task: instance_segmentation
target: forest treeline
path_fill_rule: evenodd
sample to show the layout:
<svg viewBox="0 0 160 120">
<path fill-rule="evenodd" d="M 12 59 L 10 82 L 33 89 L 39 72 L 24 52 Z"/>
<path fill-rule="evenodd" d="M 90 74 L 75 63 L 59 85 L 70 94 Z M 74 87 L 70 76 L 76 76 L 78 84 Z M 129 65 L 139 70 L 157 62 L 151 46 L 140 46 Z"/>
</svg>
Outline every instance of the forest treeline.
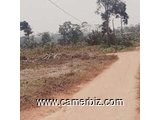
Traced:
<svg viewBox="0 0 160 120">
<path fill-rule="evenodd" d="M 140 24 L 139 24 L 132 26 L 127 26 L 128 22 L 129 16 L 126 11 L 127 7 L 126 3 L 121 0 L 97 0 L 97 9 L 95 13 L 101 16 L 103 22 L 99 25 L 94 25 L 94 27 L 88 23 L 87 22 L 83 22 L 79 24 L 75 24 L 70 21 L 66 21 L 61 25 L 59 25 L 59 33 L 55 35 L 55 34 L 48 32 L 40 33 L 37 35 L 32 35 L 33 31 L 31 27 L 27 21 L 21 21 L 20 24 L 20 30 L 24 32 L 24 36 L 22 37 L 21 38 L 21 48 L 30 48 L 32 49 L 36 47 L 47 47 L 45 48 L 53 47 L 58 44 L 59 45 L 78 45 L 76 44 L 85 45 L 101 45 L 107 47 L 107 48 L 115 46 L 117 48 L 118 46 L 127 47 L 133 46 L 135 43 L 139 42 L 140 38 Z M 121 27 L 117 28 L 114 27 L 114 21 L 115 19 L 119 19 L 121 21 L 119 22 Z"/>
</svg>

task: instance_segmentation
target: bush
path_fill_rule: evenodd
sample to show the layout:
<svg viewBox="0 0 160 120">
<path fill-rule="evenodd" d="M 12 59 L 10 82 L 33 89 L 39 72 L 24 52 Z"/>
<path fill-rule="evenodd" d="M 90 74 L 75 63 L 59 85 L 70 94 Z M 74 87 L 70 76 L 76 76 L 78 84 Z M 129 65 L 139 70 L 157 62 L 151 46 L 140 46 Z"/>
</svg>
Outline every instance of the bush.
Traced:
<svg viewBox="0 0 160 120">
<path fill-rule="evenodd" d="M 38 44 L 37 43 L 35 40 L 34 36 L 32 36 L 28 38 L 26 37 L 24 37 L 22 41 L 21 39 L 21 42 L 20 47 L 23 48 L 28 48 L 32 49 L 36 47 L 37 47 Z"/>
<path fill-rule="evenodd" d="M 103 40 L 102 33 L 98 31 L 91 31 L 93 32 L 89 33 L 85 41 L 90 45 L 100 45 L 101 44 Z"/>
<path fill-rule="evenodd" d="M 42 35 L 42 44 L 44 45 L 50 42 L 51 42 L 51 37 L 49 33 L 48 32 L 44 32 Z"/>
</svg>

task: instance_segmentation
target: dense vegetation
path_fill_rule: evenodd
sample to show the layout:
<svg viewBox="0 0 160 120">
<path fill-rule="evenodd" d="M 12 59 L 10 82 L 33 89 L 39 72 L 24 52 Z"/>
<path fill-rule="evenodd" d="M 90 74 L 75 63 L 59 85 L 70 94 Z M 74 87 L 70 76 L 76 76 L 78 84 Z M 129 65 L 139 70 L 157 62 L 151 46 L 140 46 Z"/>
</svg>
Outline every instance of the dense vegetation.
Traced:
<svg viewBox="0 0 160 120">
<path fill-rule="evenodd" d="M 123 33 L 120 28 L 113 30 L 116 31 L 108 36 L 106 33 L 104 36 L 101 30 L 93 30 L 90 32 L 87 31 L 88 28 L 86 26 L 88 26 L 88 24 L 84 27 L 85 26 L 74 24 L 73 24 L 70 22 L 65 22 L 64 24 L 60 26 L 59 30 L 60 34 L 54 34 L 47 32 L 42 33 L 38 35 L 25 36 L 21 37 L 21 49 L 32 49 L 38 47 L 50 48 L 55 46 L 56 45 L 90 45 L 100 45 L 103 47 L 107 48 L 116 47 L 114 48 L 123 47 L 131 47 L 139 44 L 140 36 L 140 25 L 138 24 L 134 26 L 127 26 L 123 28 Z M 98 28 L 101 29 L 101 27 Z"/>
</svg>

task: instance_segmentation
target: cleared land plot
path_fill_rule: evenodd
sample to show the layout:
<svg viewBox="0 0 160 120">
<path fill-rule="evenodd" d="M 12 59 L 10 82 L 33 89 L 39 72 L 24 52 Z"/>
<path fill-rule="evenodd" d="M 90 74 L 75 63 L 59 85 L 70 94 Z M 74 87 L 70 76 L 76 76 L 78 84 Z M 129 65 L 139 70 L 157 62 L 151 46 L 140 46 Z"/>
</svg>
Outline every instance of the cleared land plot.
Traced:
<svg viewBox="0 0 160 120">
<path fill-rule="evenodd" d="M 21 79 L 20 83 L 21 89 L 21 110 L 23 110 L 36 107 L 36 99 L 43 98 L 48 98 L 51 96 L 58 96 L 58 94 L 62 93 L 66 94 L 70 94 L 74 92 L 78 89 L 78 86 L 89 81 L 100 73 L 103 69 L 107 67 L 118 59 L 119 58 L 115 55 L 107 55 L 103 51 L 103 50 L 96 46 L 89 47 L 73 46 L 68 46 L 62 47 L 58 46 L 48 50 L 40 48 L 33 49 L 29 50 L 21 50 Z"/>
</svg>

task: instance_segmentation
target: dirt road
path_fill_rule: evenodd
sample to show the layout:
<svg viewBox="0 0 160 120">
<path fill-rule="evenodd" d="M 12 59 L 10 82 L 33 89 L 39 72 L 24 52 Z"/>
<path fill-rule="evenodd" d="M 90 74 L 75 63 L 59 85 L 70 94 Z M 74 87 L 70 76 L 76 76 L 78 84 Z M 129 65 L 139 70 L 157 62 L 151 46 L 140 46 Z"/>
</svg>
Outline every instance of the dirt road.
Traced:
<svg viewBox="0 0 160 120">
<path fill-rule="evenodd" d="M 87 85 L 81 89 L 78 93 L 75 94 L 73 98 L 80 98 L 95 97 L 103 99 L 108 98 L 122 98 L 124 101 L 124 106 L 120 106 L 98 107 L 97 106 L 91 107 L 86 106 L 84 107 L 65 107 L 58 111 L 42 119 L 43 120 L 139 120 L 139 116 L 138 116 L 136 108 L 138 103 L 136 98 L 137 94 L 137 81 L 136 76 L 138 71 L 139 65 L 139 51 L 133 51 L 131 52 L 126 52 L 118 53 L 119 59 L 118 61 L 113 64 L 110 68 L 105 70 L 92 81 Z"/>
</svg>

